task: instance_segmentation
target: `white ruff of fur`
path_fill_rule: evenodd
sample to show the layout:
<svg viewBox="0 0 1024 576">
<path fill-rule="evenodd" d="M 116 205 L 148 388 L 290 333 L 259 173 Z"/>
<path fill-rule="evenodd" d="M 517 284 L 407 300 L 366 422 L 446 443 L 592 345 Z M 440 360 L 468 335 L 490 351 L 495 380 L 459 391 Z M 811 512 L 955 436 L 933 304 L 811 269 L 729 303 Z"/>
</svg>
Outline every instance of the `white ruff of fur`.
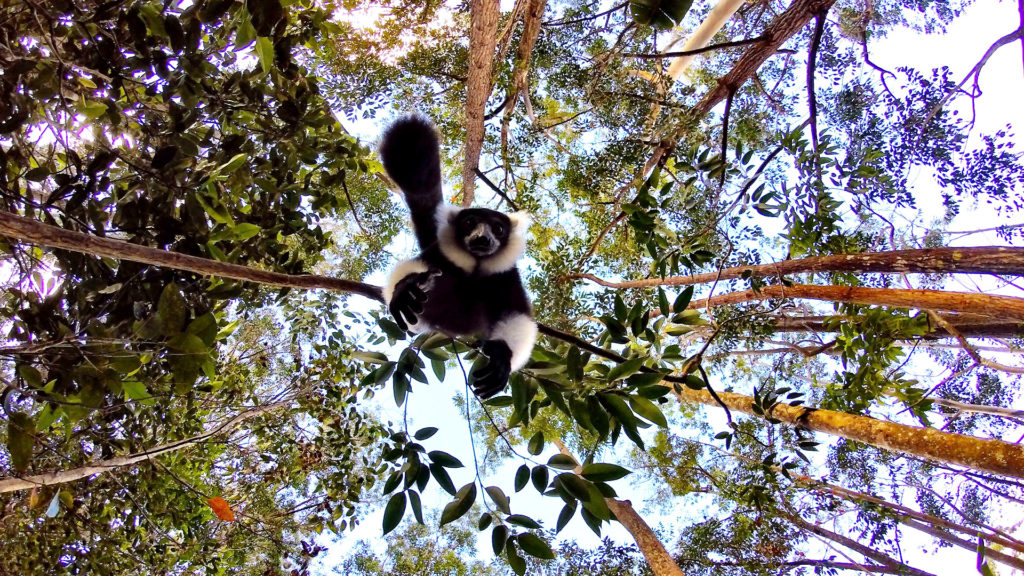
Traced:
<svg viewBox="0 0 1024 576">
<path fill-rule="evenodd" d="M 507 318 L 496 324 L 490 335 L 490 339 L 504 341 L 512 351 L 511 366 L 512 371 L 518 370 L 526 365 L 529 360 L 537 338 L 538 330 L 537 325 L 530 316 L 523 314 L 518 314 Z"/>
<path fill-rule="evenodd" d="M 479 260 L 460 246 L 455 237 L 455 230 L 451 222 L 454 217 L 462 208 L 442 203 L 437 210 L 436 217 L 439 233 L 439 247 L 443 255 L 455 265 L 468 274 L 472 274 L 476 270 L 479 262 L 479 272 L 484 275 L 492 275 L 511 270 L 525 253 L 526 243 L 525 235 L 530 225 L 530 216 L 524 212 L 516 212 L 508 215 L 512 224 L 508 244 L 495 255 Z"/>
<path fill-rule="evenodd" d="M 411 259 L 400 263 L 393 269 L 383 289 L 383 295 L 386 304 L 390 304 L 392 298 L 396 287 L 399 282 L 407 276 L 411 274 L 420 273 L 428 271 L 428 266 L 423 262 L 417 259 Z"/>
</svg>

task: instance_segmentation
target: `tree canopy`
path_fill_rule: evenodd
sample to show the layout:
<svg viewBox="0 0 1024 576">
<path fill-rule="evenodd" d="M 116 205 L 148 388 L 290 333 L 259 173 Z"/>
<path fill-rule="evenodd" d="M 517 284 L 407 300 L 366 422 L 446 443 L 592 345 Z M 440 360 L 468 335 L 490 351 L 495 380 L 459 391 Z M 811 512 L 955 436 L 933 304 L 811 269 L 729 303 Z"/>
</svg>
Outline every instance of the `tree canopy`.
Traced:
<svg viewBox="0 0 1024 576">
<path fill-rule="evenodd" d="M 1024 47 L 1024 3 L 1019 24 L 997 23 L 970 73 L 914 68 L 914 58 L 885 69 L 870 48 L 892 33 L 940 34 L 964 15 L 968 3 L 940 0 L 693 2 L 688 0 L 574 1 L 245 0 L 24 0 L 0 5 L 0 328 L 0 529 L 2 574 L 159 573 L 303 574 L 333 568 L 355 574 L 738 574 L 933 573 L 906 550 L 924 545 L 965 549 L 982 575 L 1024 566 L 1024 546 L 1007 511 L 1024 501 L 1021 397 L 1024 251 L 1020 246 L 1024 167 L 1012 127 L 981 131 L 970 113 L 991 81 L 981 73 L 994 53 Z M 372 141 L 393 117 L 414 111 L 431 119 L 442 139 L 446 195 L 452 203 L 530 212 L 534 220 L 523 271 L 543 334 L 528 365 L 491 401 L 455 400 L 473 433 L 471 447 L 449 447 L 436 427 L 416 427 L 416 416 L 464 389 L 471 364 L 483 361 L 471 339 L 403 333 L 379 304 L 381 275 L 412 250 L 403 204 L 377 160 Z M 342 560 L 322 558 L 377 510 L 373 534 L 390 534 L 387 551 L 360 544 Z M 565 536 L 580 527 L 602 536 L 615 522 L 633 539 L 589 549 Z M 529 507 L 526 490 L 549 504 Z"/>
</svg>

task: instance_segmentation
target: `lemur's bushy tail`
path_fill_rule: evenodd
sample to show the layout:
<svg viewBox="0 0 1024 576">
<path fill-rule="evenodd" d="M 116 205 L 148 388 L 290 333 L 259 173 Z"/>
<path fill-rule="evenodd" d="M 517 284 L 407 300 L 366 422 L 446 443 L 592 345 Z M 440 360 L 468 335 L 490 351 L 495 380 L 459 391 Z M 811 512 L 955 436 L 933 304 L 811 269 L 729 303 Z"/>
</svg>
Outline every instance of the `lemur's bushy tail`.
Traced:
<svg viewBox="0 0 1024 576">
<path fill-rule="evenodd" d="M 379 151 L 384 168 L 393 181 L 401 188 L 411 212 L 413 225 L 422 250 L 436 243 L 437 235 L 435 216 L 437 208 L 443 201 L 441 179 L 439 140 L 435 129 L 429 121 L 419 116 L 409 115 L 399 119 L 389 126 L 382 136 Z"/>
</svg>

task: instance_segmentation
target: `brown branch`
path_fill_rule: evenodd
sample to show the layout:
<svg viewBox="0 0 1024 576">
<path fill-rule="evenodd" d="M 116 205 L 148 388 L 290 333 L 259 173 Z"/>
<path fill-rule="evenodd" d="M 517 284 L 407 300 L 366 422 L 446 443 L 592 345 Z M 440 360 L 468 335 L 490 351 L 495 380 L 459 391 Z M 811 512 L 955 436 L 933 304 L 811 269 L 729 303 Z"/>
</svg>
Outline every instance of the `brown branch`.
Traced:
<svg viewBox="0 0 1024 576">
<path fill-rule="evenodd" d="M 869 253 L 820 256 L 763 264 L 725 268 L 720 271 L 691 275 L 618 282 L 611 282 L 590 274 L 573 274 L 564 277 L 570 279 L 586 279 L 608 288 L 645 288 L 661 286 L 686 286 L 745 277 L 760 278 L 802 273 L 846 272 L 867 273 L 992 274 L 1018 276 L 1024 276 L 1024 248 L 990 246 L 980 247 L 954 248 L 950 247 L 903 250 Z"/>
<path fill-rule="evenodd" d="M 497 28 L 499 12 L 499 0 L 470 0 L 470 8 L 469 57 L 470 61 L 467 83 L 465 156 L 463 166 L 463 193 L 462 206 L 469 206 L 473 204 L 475 184 L 475 171 L 478 167 L 484 136 L 484 120 L 485 106 L 492 89 L 492 69 L 497 36 Z"/>
<path fill-rule="evenodd" d="M 939 314 L 929 309 L 927 312 L 932 322 L 941 327 L 948 333 L 958 340 L 963 350 L 978 364 L 996 370 L 1012 374 L 1024 374 L 1024 368 L 1004 364 L 987 359 L 982 357 L 972 344 L 954 327 Z"/>
<path fill-rule="evenodd" d="M 716 88 L 706 94 L 694 108 L 694 115 L 699 118 L 705 115 L 726 97 L 729 91 L 736 91 L 750 78 L 755 74 L 760 65 L 777 52 L 781 45 L 798 32 L 817 14 L 828 10 L 836 0 L 794 0 L 785 11 L 780 14 L 767 26 L 762 34 L 765 40 L 749 48 L 737 61 L 729 72 L 719 80 Z"/>
<path fill-rule="evenodd" d="M 0 480 L 0 493 L 4 493 L 44 486 L 48 486 L 70 482 L 139 463 L 173 451 L 192 446 L 224 433 L 230 433 L 243 421 L 289 405 L 295 400 L 294 396 L 285 400 L 252 408 L 212 427 L 209 431 L 184 439 L 162 444 L 141 452 L 97 461 L 79 468 L 30 476 L 8 478 Z"/>
<path fill-rule="evenodd" d="M 685 576 L 656 534 L 641 516 L 635 511 L 630 501 L 607 497 L 603 500 L 621 525 L 630 533 L 655 576 Z M 562 454 L 578 462 L 561 440 L 556 437 L 553 442 Z M 572 471 L 577 475 L 582 474 L 582 467 L 578 465 Z"/>
<path fill-rule="evenodd" d="M 832 285 L 826 286 L 796 284 L 791 286 L 777 285 L 765 286 L 756 291 L 752 289 L 724 294 L 707 299 L 691 301 L 688 309 L 697 309 L 738 304 L 776 298 L 807 299 L 834 302 L 904 308 L 929 309 L 1001 317 L 1024 321 L 1024 299 L 1013 297 L 961 292 L 953 292 L 919 289 L 897 289 L 839 286 Z"/>
<path fill-rule="evenodd" d="M 972 99 L 980 96 L 978 85 L 981 71 L 992 55 L 1000 48 L 1019 39 L 1024 40 L 1024 19 L 1023 17 L 1020 26 L 1015 30 L 1000 38 L 991 45 L 982 57 L 957 86 L 943 97 L 932 109 L 926 117 L 921 126 L 921 135 L 928 125 L 941 110 L 946 103 L 955 96 L 973 76 L 975 91 L 971 95 Z"/>
<path fill-rule="evenodd" d="M 816 23 L 809 50 L 807 65 L 806 80 L 808 96 L 809 114 L 813 150 L 816 156 L 819 152 L 818 148 L 817 103 L 815 89 L 815 68 L 818 53 L 825 26 L 827 10 L 815 14 Z M 820 163 L 818 163 L 819 169 L 820 172 Z"/>
<path fill-rule="evenodd" d="M 933 576 L 932 574 L 902 563 L 857 541 L 808 522 L 796 515 L 783 512 L 783 516 L 790 520 L 793 524 L 805 531 L 839 544 L 898 572 L 895 573 L 917 576 Z"/>
<path fill-rule="evenodd" d="M 1024 324 L 1018 321 L 1002 319 L 995 319 L 985 316 L 957 314 L 946 314 L 946 319 L 963 336 L 978 338 L 988 338 L 1019 337 L 1024 334 Z M 834 317 L 822 316 L 789 316 L 781 315 L 774 318 L 774 331 L 779 332 L 801 332 L 822 333 L 837 331 L 834 327 L 825 328 L 825 320 Z M 955 337 L 939 325 L 935 331 L 921 338 L 928 340 L 935 340 Z"/>
<path fill-rule="evenodd" d="M 213 276 L 276 286 L 303 289 L 322 289 L 357 294 L 383 302 L 383 297 L 379 287 L 353 281 L 318 275 L 293 275 L 256 269 L 241 265 L 217 261 L 200 257 L 167 251 L 113 239 L 99 237 L 50 225 L 5 211 L 0 210 L 0 235 L 40 245 L 93 255 L 126 260 L 191 272 L 204 276 Z"/>
<path fill-rule="evenodd" d="M 949 533 L 929 525 L 910 519 L 905 519 L 901 521 L 908 526 L 932 536 L 940 540 L 976 553 L 979 546 L 973 542 L 967 541 L 957 537 Z M 1018 570 L 1024 570 L 1024 560 L 988 547 L 984 547 L 984 554 L 985 557 L 999 562 Z"/>
</svg>

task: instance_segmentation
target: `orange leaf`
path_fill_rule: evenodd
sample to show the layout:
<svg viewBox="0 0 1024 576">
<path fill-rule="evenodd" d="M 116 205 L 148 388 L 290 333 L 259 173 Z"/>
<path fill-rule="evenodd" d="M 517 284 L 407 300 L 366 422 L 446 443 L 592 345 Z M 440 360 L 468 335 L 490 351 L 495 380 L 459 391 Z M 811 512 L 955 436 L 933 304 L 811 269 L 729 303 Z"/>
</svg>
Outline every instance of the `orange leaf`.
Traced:
<svg viewBox="0 0 1024 576">
<path fill-rule="evenodd" d="M 214 497 L 207 500 L 207 502 L 219 519 L 226 521 L 235 521 L 235 515 L 227 501 L 220 497 Z"/>
</svg>

